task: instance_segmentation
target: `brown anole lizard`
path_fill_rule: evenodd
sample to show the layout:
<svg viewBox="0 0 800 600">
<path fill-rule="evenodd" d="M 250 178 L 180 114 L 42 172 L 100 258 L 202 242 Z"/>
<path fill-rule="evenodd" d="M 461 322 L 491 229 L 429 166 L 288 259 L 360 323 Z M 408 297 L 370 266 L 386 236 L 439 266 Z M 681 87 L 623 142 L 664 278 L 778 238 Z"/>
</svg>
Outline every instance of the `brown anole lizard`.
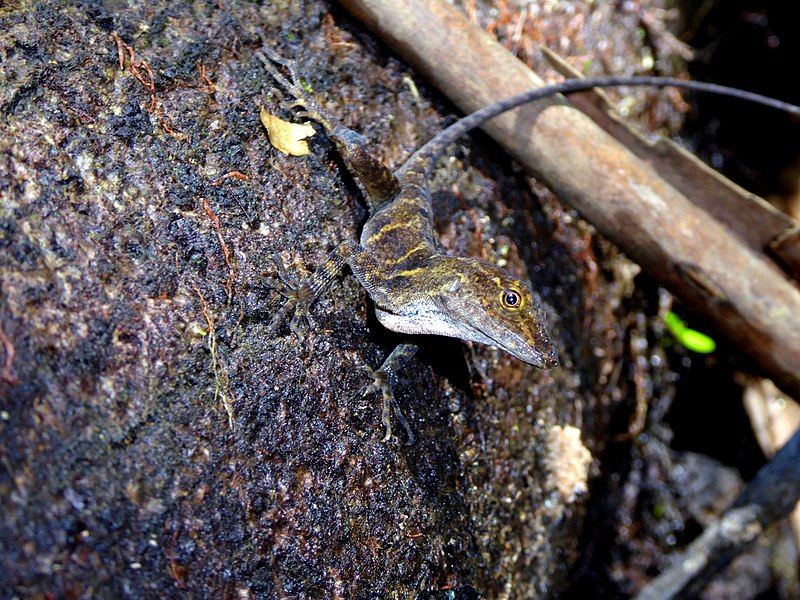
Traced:
<svg viewBox="0 0 800 600">
<path fill-rule="evenodd" d="M 485 261 L 445 255 L 437 245 L 433 227 L 431 197 L 425 181 L 445 148 L 475 127 L 508 110 L 553 95 L 621 85 L 670 86 L 737 97 L 800 115 L 799 107 L 745 91 L 714 84 L 659 77 L 608 77 L 577 79 L 538 88 L 478 110 L 454 123 L 427 142 L 394 172 L 370 155 L 360 134 L 335 124 L 300 86 L 293 64 L 266 50 L 255 54 L 278 84 L 295 98 L 294 105 L 304 107 L 306 116 L 321 124 L 366 192 L 370 215 L 362 230 L 359 242 L 350 239 L 340 244 L 309 279 L 290 288 L 286 303 L 276 314 L 271 327 L 275 328 L 294 310 L 292 330 L 317 297 L 330 287 L 341 268 L 347 265 L 375 303 L 375 314 L 382 325 L 391 330 L 408 334 L 430 334 L 447 336 L 499 347 L 522 361 L 542 369 L 558 365 L 557 349 L 548 335 L 541 303 L 530 284 Z M 382 419 L 388 440 L 391 434 L 391 406 L 396 406 L 391 387 L 397 372 L 418 350 L 414 344 L 399 344 L 374 374 L 375 380 L 367 391 L 380 390 L 383 398 Z M 397 415 L 413 442 L 411 430 L 398 409 Z M 291 77 L 287 78 L 276 65 L 282 65 Z M 288 279 L 279 263 L 282 279 Z"/>
</svg>

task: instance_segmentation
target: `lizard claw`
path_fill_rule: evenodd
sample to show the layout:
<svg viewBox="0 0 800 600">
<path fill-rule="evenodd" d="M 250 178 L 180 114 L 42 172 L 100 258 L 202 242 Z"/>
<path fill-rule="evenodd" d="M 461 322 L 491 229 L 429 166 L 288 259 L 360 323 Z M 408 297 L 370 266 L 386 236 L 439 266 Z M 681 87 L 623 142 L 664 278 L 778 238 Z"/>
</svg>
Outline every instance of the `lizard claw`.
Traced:
<svg viewBox="0 0 800 600">
<path fill-rule="evenodd" d="M 392 435 L 392 427 L 391 418 L 393 412 L 406 432 L 407 438 L 406 444 L 410 445 L 414 443 L 415 437 L 410 425 L 403 414 L 394 396 L 389 375 L 382 369 L 375 370 L 365 365 L 359 368 L 369 373 L 374 380 L 362 390 L 362 395 L 366 396 L 376 392 L 381 392 L 382 400 L 381 420 L 385 430 L 383 441 L 388 441 Z"/>
<path fill-rule="evenodd" d="M 271 61 L 281 65 L 285 67 L 291 71 L 294 69 L 292 62 L 286 59 L 281 56 L 268 46 L 264 45 L 261 49 L 261 52 L 268 57 Z"/>
</svg>

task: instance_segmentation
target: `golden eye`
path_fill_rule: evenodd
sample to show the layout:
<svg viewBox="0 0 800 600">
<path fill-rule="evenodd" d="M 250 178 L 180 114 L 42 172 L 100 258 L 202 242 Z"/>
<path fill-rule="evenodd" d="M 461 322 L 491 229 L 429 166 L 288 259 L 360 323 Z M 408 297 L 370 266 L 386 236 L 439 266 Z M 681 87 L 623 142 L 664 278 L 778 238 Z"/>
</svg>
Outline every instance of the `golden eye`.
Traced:
<svg viewBox="0 0 800 600">
<path fill-rule="evenodd" d="M 503 290 L 501 297 L 501 301 L 504 307 L 511 309 L 518 309 L 522 304 L 522 297 L 521 293 L 516 290 L 512 288 L 507 288 Z"/>
</svg>

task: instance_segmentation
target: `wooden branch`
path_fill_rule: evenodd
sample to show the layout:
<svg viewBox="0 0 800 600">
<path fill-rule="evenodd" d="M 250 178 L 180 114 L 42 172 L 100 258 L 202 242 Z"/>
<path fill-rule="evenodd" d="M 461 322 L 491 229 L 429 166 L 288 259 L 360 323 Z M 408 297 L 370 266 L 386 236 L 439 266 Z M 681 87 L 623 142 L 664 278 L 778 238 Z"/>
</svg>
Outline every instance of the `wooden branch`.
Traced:
<svg viewBox="0 0 800 600">
<path fill-rule="evenodd" d="M 663 179 L 654 169 L 594 123 L 589 117 L 558 98 L 522 108 L 492 120 L 484 129 L 510 153 L 669 290 L 694 309 L 703 313 L 725 337 L 734 343 L 786 392 L 800 399 L 800 291 L 762 249 L 755 248 Z M 541 79 L 487 34 L 470 23 L 457 9 L 439 0 L 341 0 L 342 4 L 386 41 L 396 52 L 429 79 L 465 113 L 542 84 Z M 704 191 L 715 194 L 711 186 Z"/>
<path fill-rule="evenodd" d="M 635 600 L 660 600 L 697 597 L 713 576 L 729 564 L 732 559 L 756 540 L 763 530 L 778 520 L 789 515 L 800 499 L 800 431 L 797 431 L 768 464 L 761 469 L 721 519 L 707 528 L 687 549 L 676 558 L 672 566 L 655 579 L 639 593 Z"/>
<path fill-rule="evenodd" d="M 766 251 L 777 259 L 795 279 L 800 280 L 800 227 L 792 218 L 758 196 L 743 189 L 704 163 L 694 155 L 668 138 L 643 135 L 617 114 L 603 92 L 597 91 L 570 95 L 568 101 L 593 119 L 599 126 L 655 170 L 661 178 L 728 229 L 736 234 L 756 252 Z M 542 52 L 554 68 L 567 78 L 578 78 L 582 75 L 560 57 L 545 47 L 541 47 Z"/>
</svg>

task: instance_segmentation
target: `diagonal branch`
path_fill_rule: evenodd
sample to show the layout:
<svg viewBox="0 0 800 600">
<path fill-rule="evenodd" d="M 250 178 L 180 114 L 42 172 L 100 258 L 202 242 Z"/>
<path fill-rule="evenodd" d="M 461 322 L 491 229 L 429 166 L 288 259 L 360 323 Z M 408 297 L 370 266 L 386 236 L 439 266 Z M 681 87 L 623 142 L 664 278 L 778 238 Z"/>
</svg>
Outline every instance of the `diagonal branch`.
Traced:
<svg viewBox="0 0 800 600">
<path fill-rule="evenodd" d="M 696 174 L 690 191 L 658 173 L 656 166 L 601 129 L 592 119 L 556 97 L 519 109 L 491 120 L 484 129 L 518 160 L 663 285 L 704 316 L 786 392 L 800 399 L 800 290 L 771 257 L 771 251 L 786 257 L 798 243 L 797 224 L 789 221 L 766 237 L 776 247 L 755 246 L 727 222 L 689 197 L 695 194 L 708 199 L 707 207 L 730 200 L 730 182 L 718 175 Z M 401 4 L 390 0 L 341 0 L 344 5 L 441 90 L 466 113 L 543 84 L 537 76 L 487 34 L 473 25 L 456 8 L 439 0 L 410 0 Z M 722 205 L 724 214 L 743 215 L 752 210 L 768 210 L 752 196 L 745 203 Z"/>
</svg>

